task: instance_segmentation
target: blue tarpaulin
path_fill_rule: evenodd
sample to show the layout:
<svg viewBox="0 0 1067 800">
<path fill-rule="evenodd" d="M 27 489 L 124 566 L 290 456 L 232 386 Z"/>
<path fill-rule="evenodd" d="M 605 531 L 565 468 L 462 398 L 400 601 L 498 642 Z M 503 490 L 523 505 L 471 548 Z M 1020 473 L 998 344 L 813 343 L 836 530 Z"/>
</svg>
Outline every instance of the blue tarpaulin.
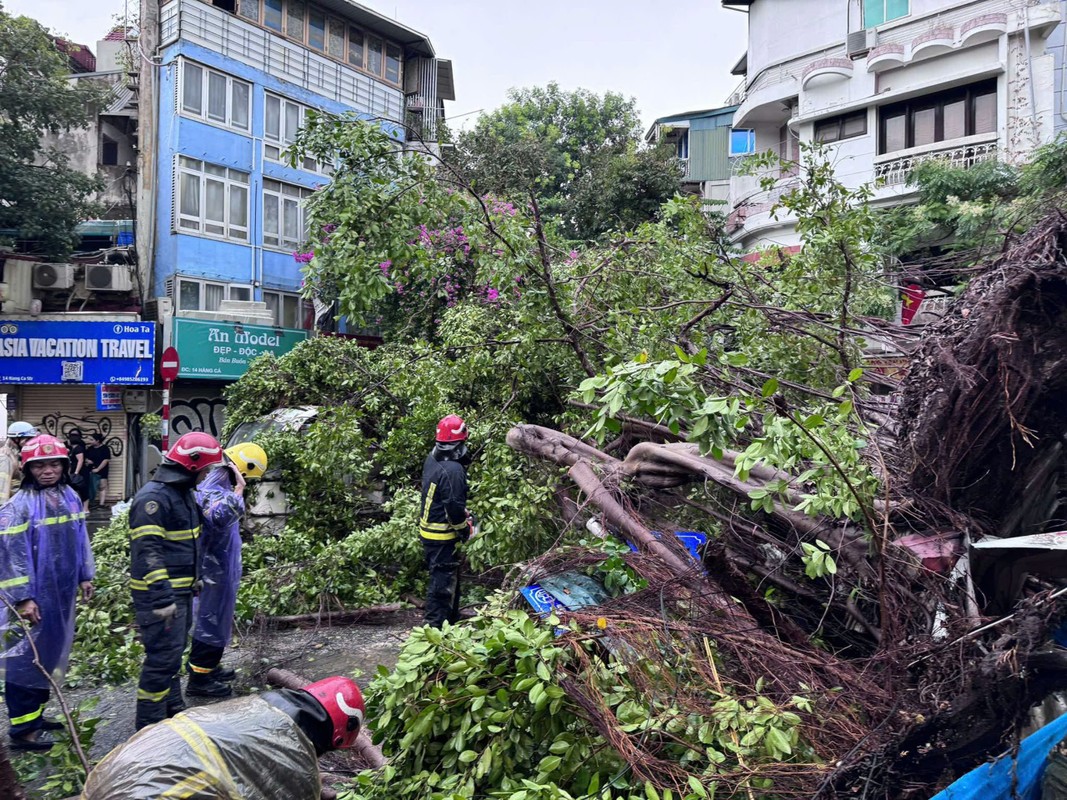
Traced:
<svg viewBox="0 0 1067 800">
<path fill-rule="evenodd" d="M 1013 760 L 1008 753 L 990 764 L 985 764 L 966 774 L 930 800 L 1035 800 L 1041 800 L 1041 782 L 1049 753 L 1055 745 L 1067 736 L 1067 714 L 1054 720 L 1026 738 L 1021 742 L 1017 758 Z M 1017 782 L 1014 796 L 1012 790 L 1013 765 Z"/>
</svg>

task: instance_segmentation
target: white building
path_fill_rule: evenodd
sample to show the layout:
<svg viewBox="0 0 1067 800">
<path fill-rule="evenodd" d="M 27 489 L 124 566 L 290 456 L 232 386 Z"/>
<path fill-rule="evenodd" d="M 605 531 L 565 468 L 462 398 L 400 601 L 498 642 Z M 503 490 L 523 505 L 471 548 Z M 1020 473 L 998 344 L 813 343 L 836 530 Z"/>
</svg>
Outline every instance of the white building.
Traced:
<svg viewBox="0 0 1067 800">
<path fill-rule="evenodd" d="M 875 192 L 874 203 L 889 204 L 906 201 L 915 190 L 905 185 L 909 171 L 919 162 L 937 157 L 964 166 L 993 158 L 1016 164 L 1025 161 L 1034 148 L 1051 140 L 1062 119 L 1062 26 L 1058 29 L 1067 4 L 1064 0 L 723 0 L 723 6 L 748 13 L 748 51 L 735 68 L 745 81 L 730 102 L 739 102 L 733 128 L 754 130 L 757 153 L 771 149 L 790 159 L 797 157 L 800 142 L 816 140 L 827 144 L 840 181 L 854 187 L 878 178 L 885 182 Z M 794 245 L 798 240 L 789 217 L 771 218 L 770 207 L 797 179 L 781 170 L 774 189 L 764 190 L 757 176 L 732 176 L 730 228 L 735 240 L 745 248 L 766 244 Z"/>
</svg>

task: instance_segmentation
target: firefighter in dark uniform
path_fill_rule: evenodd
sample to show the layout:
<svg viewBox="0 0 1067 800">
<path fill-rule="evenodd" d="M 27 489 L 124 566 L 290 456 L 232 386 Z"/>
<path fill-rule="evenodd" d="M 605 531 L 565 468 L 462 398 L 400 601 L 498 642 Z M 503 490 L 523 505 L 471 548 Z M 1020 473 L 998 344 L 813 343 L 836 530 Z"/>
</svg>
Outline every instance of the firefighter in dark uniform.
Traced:
<svg viewBox="0 0 1067 800">
<path fill-rule="evenodd" d="M 210 467 L 223 461 L 223 449 L 214 437 L 202 432 L 189 432 L 180 437 L 167 452 L 153 477 L 133 498 L 129 517 L 131 549 L 131 589 L 136 620 L 145 650 L 145 659 L 138 684 L 135 726 L 137 730 L 175 715 L 185 709 L 180 682 L 180 670 L 191 622 L 191 607 L 197 568 L 197 540 L 200 528 L 200 515 L 193 491 L 199 476 Z"/>
<path fill-rule="evenodd" d="M 457 415 L 448 415 L 437 424 L 436 444 L 426 459 L 423 468 L 420 519 L 420 535 L 424 547 L 430 578 L 424 617 L 425 624 L 440 628 L 446 620 L 454 624 L 459 618 L 459 562 L 456 550 L 457 544 L 467 541 L 474 529 L 474 518 L 467 510 L 467 483 L 466 470 L 471 458 L 466 445 L 468 434 L 464 420 Z"/>
</svg>

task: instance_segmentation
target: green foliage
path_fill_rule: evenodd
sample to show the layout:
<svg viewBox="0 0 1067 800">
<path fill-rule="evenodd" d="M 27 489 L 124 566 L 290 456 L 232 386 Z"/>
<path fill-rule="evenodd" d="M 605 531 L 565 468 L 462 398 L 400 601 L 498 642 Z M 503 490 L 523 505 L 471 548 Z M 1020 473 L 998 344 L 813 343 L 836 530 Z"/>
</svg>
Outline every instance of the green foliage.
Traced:
<svg viewBox="0 0 1067 800">
<path fill-rule="evenodd" d="M 812 579 L 821 578 L 836 574 L 837 570 L 836 563 L 830 553 L 831 547 L 821 540 L 816 540 L 814 545 L 803 541 L 802 545 L 803 551 L 802 560 L 805 566 L 805 574 Z"/>
<path fill-rule="evenodd" d="M 556 639 L 552 630 L 560 621 L 551 617 L 541 625 L 524 612 L 504 610 L 501 597 L 490 602 L 491 610 L 468 625 L 414 629 L 392 674 L 382 669 L 367 692 L 376 735 L 391 763 L 379 773 L 364 772 L 340 797 L 347 799 L 496 797 L 514 799 L 584 797 L 625 798 L 678 797 L 687 800 L 715 795 L 717 774 L 743 764 L 756 769 L 760 764 L 808 758 L 808 749 L 798 737 L 801 718 L 788 707 L 810 709 L 803 697 L 783 708 L 761 696 L 738 698 L 725 694 L 707 701 L 708 714 L 685 712 L 670 701 L 651 700 L 636 688 L 637 683 L 654 678 L 661 667 L 651 662 L 629 663 L 599 657 L 595 638 Z M 562 684 L 562 679 L 586 681 L 603 700 L 618 734 L 638 747 L 657 740 L 658 756 L 677 763 L 692 774 L 685 794 L 636 779 Z M 770 784 L 757 778 L 752 787 L 770 788 Z"/>
<path fill-rule="evenodd" d="M 92 215 L 91 195 L 104 187 L 100 179 L 69 168 L 69 155 L 62 147 L 42 145 L 42 138 L 87 126 L 92 104 L 102 101 L 104 93 L 86 81 L 71 83 L 66 79 L 70 71 L 67 56 L 59 51 L 46 29 L 29 17 L 13 16 L 0 9 L 0 137 L 0 229 L 16 229 L 21 237 L 36 239 L 42 252 L 55 258 L 69 254 L 75 242 L 73 230 L 77 223 Z"/>
<path fill-rule="evenodd" d="M 487 191 L 527 203 L 532 196 L 567 237 L 589 241 L 611 230 L 624 230 L 656 217 L 662 203 L 678 192 L 681 174 L 670 148 L 642 149 L 641 126 L 634 100 L 609 91 L 601 96 L 585 90 L 563 91 L 553 82 L 544 87 L 511 90 L 508 103 L 481 117 L 473 129 L 460 135 L 455 156 L 461 172 L 481 192 Z"/>
<path fill-rule="evenodd" d="M 69 727 L 55 733 L 56 743 L 51 750 L 43 753 L 24 753 L 12 760 L 20 782 L 25 785 L 36 782 L 34 796 L 38 800 L 64 800 L 80 792 L 87 776 L 71 739 Z M 89 714 L 99 703 L 99 697 L 90 697 L 70 710 L 83 752 L 89 753 L 100 719 Z"/>
<path fill-rule="evenodd" d="M 143 648 L 137 638 L 129 589 L 129 537 L 128 512 L 113 518 L 109 524 L 92 535 L 92 546 L 97 572 L 94 582 L 95 592 L 90 604 L 80 606 L 75 623 L 75 635 L 66 682 L 71 686 L 120 684 L 138 675 L 143 658 Z"/>
</svg>

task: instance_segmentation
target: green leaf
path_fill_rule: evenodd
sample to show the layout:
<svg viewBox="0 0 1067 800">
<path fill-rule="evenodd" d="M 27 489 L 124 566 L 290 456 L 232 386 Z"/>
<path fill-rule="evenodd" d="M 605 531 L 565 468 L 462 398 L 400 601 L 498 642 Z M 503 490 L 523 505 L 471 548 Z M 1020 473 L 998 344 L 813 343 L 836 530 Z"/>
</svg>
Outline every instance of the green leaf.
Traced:
<svg viewBox="0 0 1067 800">
<path fill-rule="evenodd" d="M 763 398 L 768 398 L 774 395 L 778 390 L 778 379 L 772 378 L 764 382 L 761 392 Z"/>
<path fill-rule="evenodd" d="M 849 383 L 854 383 L 859 380 L 862 376 L 865 371 L 861 368 L 856 368 L 851 370 L 848 376 Z"/>
<path fill-rule="evenodd" d="M 478 757 L 478 752 L 471 750 L 465 750 L 459 755 L 458 760 L 462 763 L 467 764 L 475 761 Z"/>
</svg>

